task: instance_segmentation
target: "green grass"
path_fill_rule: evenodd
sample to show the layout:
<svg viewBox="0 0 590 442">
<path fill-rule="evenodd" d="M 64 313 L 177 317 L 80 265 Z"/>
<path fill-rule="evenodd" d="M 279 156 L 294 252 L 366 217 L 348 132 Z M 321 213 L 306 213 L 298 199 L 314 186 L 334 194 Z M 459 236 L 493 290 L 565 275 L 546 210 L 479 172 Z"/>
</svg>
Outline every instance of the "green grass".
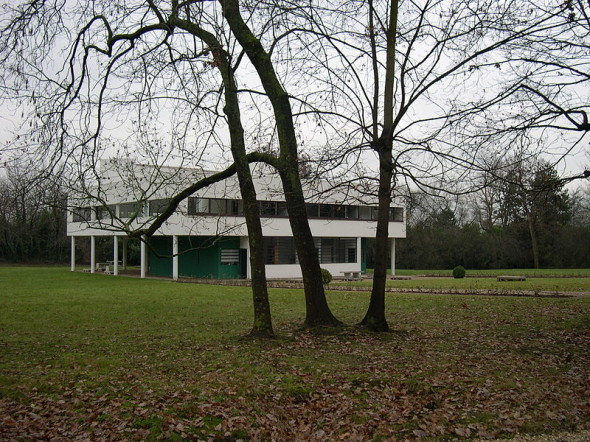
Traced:
<svg viewBox="0 0 590 442">
<path fill-rule="evenodd" d="M 252 322 L 251 294 L 248 288 L 176 283 L 169 281 L 72 273 L 62 268 L 0 267 L 0 417 L 0 439 L 103 438 L 110 434 L 122 439 L 156 440 L 211 439 L 264 439 L 359 438 L 365 440 L 424 437 L 449 440 L 468 433 L 472 437 L 509 437 L 516 431 L 532 433 L 585 429 L 588 424 L 588 345 L 590 322 L 590 297 L 556 299 L 468 296 L 387 295 L 388 320 L 394 331 L 386 334 L 371 334 L 349 326 L 335 329 L 301 330 L 305 302 L 301 290 L 270 289 L 271 306 L 278 338 L 271 340 L 255 340 L 245 337 Z M 368 293 L 329 292 L 329 304 L 337 317 L 350 325 L 360 321 L 368 303 Z"/>
</svg>

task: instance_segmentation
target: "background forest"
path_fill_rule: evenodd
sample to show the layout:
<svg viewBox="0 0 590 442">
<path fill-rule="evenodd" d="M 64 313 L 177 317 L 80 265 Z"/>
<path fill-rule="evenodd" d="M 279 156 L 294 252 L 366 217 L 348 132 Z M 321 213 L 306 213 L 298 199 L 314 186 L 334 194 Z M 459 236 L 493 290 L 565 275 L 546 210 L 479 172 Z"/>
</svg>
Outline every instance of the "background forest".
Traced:
<svg viewBox="0 0 590 442">
<path fill-rule="evenodd" d="M 503 179 L 489 183 L 478 192 L 457 198 L 453 201 L 443 197 L 430 197 L 423 194 L 412 194 L 408 199 L 408 223 L 407 238 L 398 244 L 396 259 L 400 268 L 415 269 L 445 269 L 460 265 L 473 269 L 530 268 L 585 268 L 590 266 L 590 186 L 580 187 L 573 191 L 567 190 L 553 167 L 541 163 L 525 172 L 522 168 L 509 170 Z"/>
</svg>

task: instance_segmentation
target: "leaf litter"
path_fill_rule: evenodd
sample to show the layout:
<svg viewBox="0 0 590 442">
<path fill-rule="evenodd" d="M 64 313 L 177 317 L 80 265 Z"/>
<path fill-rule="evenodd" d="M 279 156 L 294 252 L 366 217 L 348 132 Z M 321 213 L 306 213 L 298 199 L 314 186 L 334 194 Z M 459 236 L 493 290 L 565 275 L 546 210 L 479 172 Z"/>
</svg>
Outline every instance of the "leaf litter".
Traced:
<svg viewBox="0 0 590 442">
<path fill-rule="evenodd" d="M 588 375 L 590 338 L 586 311 L 573 302 L 499 312 L 492 307 L 476 314 L 461 304 L 447 321 L 428 311 L 422 317 L 406 312 L 393 312 L 389 320 L 397 328 L 391 333 L 379 335 L 351 327 L 328 331 L 300 330 L 293 324 L 283 324 L 289 331 L 271 342 L 229 339 L 218 344 L 200 345 L 185 350 L 162 349 L 165 360 L 144 355 L 139 347 L 119 370 L 97 374 L 82 366 L 62 366 L 50 364 L 28 370 L 38 386 L 24 382 L 20 395 L 0 395 L 0 440 L 289 440 L 314 441 L 337 440 L 479 440 L 559 434 L 555 440 L 572 440 L 590 431 L 590 384 Z M 563 325 L 579 319 L 576 326 Z"/>
</svg>

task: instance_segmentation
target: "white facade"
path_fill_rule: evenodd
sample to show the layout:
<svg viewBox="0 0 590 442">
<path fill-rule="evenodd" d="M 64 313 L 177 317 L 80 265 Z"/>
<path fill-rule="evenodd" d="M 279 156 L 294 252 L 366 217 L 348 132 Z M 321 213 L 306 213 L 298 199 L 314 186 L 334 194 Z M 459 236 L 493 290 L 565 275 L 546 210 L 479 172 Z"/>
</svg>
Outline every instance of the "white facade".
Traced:
<svg viewBox="0 0 590 442">
<path fill-rule="evenodd" d="M 72 264 L 73 268 L 76 237 L 91 237 L 91 243 L 98 236 L 125 237 L 129 231 L 147 227 L 155 220 L 161 207 L 167 205 L 166 199 L 175 195 L 189 184 L 212 172 L 170 168 L 155 170 L 146 166 L 137 166 L 133 173 L 116 169 L 117 163 L 108 163 L 93 199 L 72 197 L 69 204 L 72 208 L 68 221 L 67 233 L 72 239 Z M 148 255 L 147 247 L 141 246 L 142 277 L 161 264 L 172 277 L 177 278 L 187 273 L 188 257 L 178 254 L 187 238 L 239 238 L 232 247 L 241 249 L 240 260 L 245 261 L 241 276 L 250 277 L 248 235 L 241 209 L 242 204 L 236 176 L 200 190 L 184 200 L 153 236 L 155 242 L 164 244 L 171 256 L 170 263 L 157 262 L 158 258 Z M 375 215 L 376 201 L 371 201 L 353 189 L 342 191 L 328 191 L 327 183 L 317 182 L 306 189 L 310 228 L 316 241 L 322 267 L 328 269 L 336 278 L 343 272 L 363 270 L 363 238 L 374 238 L 376 226 Z M 279 177 L 255 172 L 255 185 L 260 203 L 263 235 L 269 238 L 266 245 L 268 260 L 266 271 L 268 278 L 301 278 L 301 270 L 293 254 L 284 251 L 293 235 L 287 215 Z M 405 209 L 397 202 L 391 206 L 395 221 L 389 222 L 389 236 L 394 257 L 395 239 L 406 237 Z M 113 271 L 118 273 L 119 252 L 118 241 L 114 240 Z M 147 193 L 148 183 L 162 182 Z M 93 245 L 91 270 L 95 270 Z M 321 251 L 330 244 L 330 254 Z M 213 259 L 208 252 L 202 251 L 203 256 Z M 229 270 L 228 266 L 219 268 L 224 271 Z"/>
</svg>

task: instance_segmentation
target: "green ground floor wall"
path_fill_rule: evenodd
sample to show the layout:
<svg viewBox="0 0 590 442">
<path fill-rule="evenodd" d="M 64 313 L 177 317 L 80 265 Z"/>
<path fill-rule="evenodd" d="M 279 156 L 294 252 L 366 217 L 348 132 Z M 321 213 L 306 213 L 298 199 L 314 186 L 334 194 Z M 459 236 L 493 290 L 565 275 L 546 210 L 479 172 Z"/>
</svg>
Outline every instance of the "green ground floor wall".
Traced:
<svg viewBox="0 0 590 442">
<path fill-rule="evenodd" d="M 240 249 L 240 239 L 236 237 L 219 238 L 215 237 L 180 236 L 178 246 L 179 253 L 178 260 L 179 276 L 202 278 L 233 279 L 242 277 L 242 269 L 245 264 L 241 262 L 244 258 L 240 255 L 240 263 L 232 265 L 226 265 L 221 263 L 221 250 L 226 249 Z M 172 277 L 172 237 L 166 236 L 155 236 L 150 239 L 148 262 L 148 271 L 151 275 Z"/>
<path fill-rule="evenodd" d="M 185 236 L 178 236 L 179 248 L 178 264 L 179 276 L 218 279 L 235 279 L 245 277 L 245 272 L 247 256 L 244 250 L 240 249 L 240 237 L 227 237 L 223 238 L 215 237 Z M 148 255 L 148 273 L 155 276 L 173 277 L 173 240 L 171 236 L 155 236 L 150 239 L 150 245 Z M 240 250 L 239 263 L 232 265 L 222 264 L 221 254 L 223 249 Z M 361 238 L 361 270 L 365 273 L 367 266 L 367 256 L 368 242 L 366 238 Z"/>
</svg>

